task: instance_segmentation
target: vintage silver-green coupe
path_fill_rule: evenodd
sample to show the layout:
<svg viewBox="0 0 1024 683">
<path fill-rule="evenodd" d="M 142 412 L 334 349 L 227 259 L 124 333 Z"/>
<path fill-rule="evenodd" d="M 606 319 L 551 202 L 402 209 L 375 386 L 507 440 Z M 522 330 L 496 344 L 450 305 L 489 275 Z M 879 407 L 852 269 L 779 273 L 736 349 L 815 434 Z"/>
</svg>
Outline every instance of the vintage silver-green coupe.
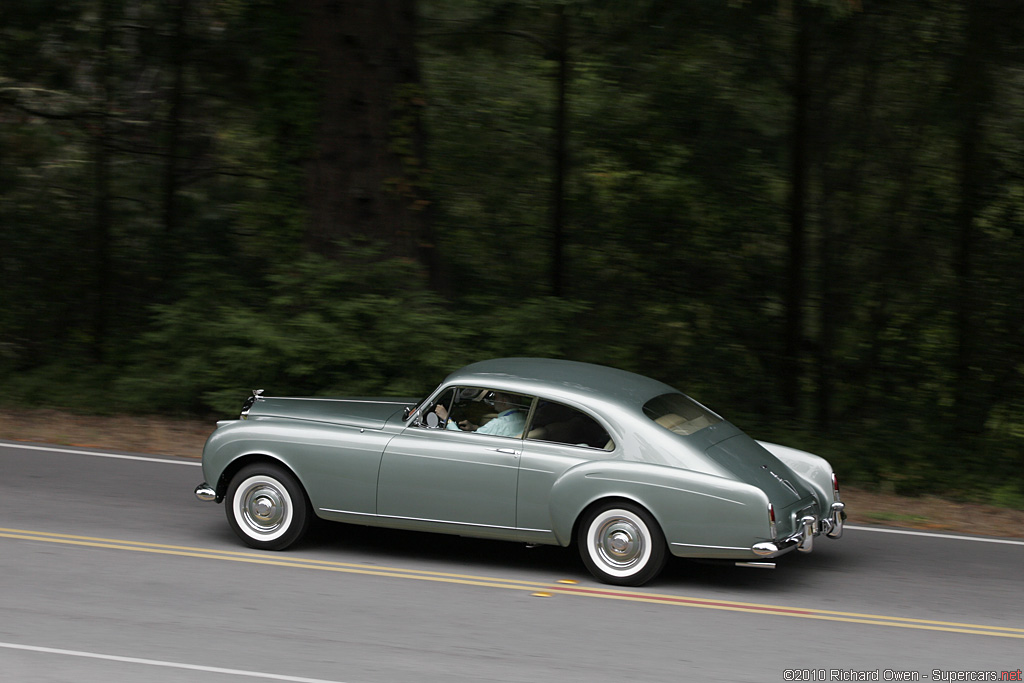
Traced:
<svg viewBox="0 0 1024 683">
<path fill-rule="evenodd" d="M 451 374 L 424 400 L 270 397 L 257 390 L 246 402 L 239 420 L 220 421 L 202 451 L 205 480 L 194 492 L 202 501 L 225 501 L 228 522 L 244 543 L 257 549 L 282 550 L 303 536 L 314 516 L 338 522 L 564 546 L 575 543 L 587 568 L 601 581 L 624 585 L 642 585 L 660 572 L 670 554 L 680 557 L 735 561 L 743 565 L 772 567 L 771 559 L 793 550 L 811 552 L 815 536 L 841 537 L 845 515 L 835 474 L 827 461 L 810 453 L 754 440 L 732 424 L 667 384 L 622 370 L 577 362 L 547 359 L 509 358 L 474 363 Z"/>
</svg>

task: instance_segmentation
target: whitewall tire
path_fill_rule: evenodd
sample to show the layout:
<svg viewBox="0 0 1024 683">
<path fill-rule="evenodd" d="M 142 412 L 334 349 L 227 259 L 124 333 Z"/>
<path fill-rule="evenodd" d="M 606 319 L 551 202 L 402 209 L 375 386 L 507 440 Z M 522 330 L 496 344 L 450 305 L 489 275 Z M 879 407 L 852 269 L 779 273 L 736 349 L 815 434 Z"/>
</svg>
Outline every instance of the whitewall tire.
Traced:
<svg viewBox="0 0 1024 683">
<path fill-rule="evenodd" d="M 664 537 L 656 521 L 646 510 L 634 504 L 625 502 L 612 502 L 592 508 L 581 520 L 578 530 L 577 542 L 582 559 L 590 572 L 600 581 L 611 584 L 637 586 L 648 582 L 660 573 L 667 559 L 667 549 Z"/>
<path fill-rule="evenodd" d="M 230 525 L 243 542 L 254 548 L 270 550 L 283 550 L 297 541 L 305 534 L 311 520 L 312 512 L 302 486 L 292 474 L 283 468 L 272 464 L 254 464 L 243 468 L 231 479 L 225 499 L 226 513 Z"/>
</svg>

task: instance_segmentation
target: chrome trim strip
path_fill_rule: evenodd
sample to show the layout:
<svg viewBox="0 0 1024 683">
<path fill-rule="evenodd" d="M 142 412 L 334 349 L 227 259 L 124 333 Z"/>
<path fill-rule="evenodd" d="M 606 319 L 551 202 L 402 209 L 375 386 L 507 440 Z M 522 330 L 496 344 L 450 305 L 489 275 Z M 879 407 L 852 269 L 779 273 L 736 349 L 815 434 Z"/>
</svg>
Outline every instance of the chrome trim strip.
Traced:
<svg viewBox="0 0 1024 683">
<path fill-rule="evenodd" d="M 485 462 L 477 460 L 471 460 L 446 456 L 441 456 L 393 451 L 386 453 L 384 456 L 418 458 L 438 460 L 445 462 L 459 463 L 463 464 L 502 468 L 519 470 L 518 463 L 508 464 L 497 462 Z M 492 448 L 486 450 L 497 451 L 500 449 Z M 504 455 L 511 455 L 508 453 L 501 453 Z M 510 454 L 515 456 L 515 453 Z"/>
<path fill-rule="evenodd" d="M 640 484 L 646 486 L 651 486 L 698 495 L 739 505 L 744 506 L 743 502 L 709 494 L 698 491 L 690 490 L 677 487 L 651 483 L 647 482 L 640 482 L 633 480 L 627 480 L 603 476 L 598 473 L 584 475 L 588 478 L 616 482 L 634 484 Z"/>
<path fill-rule="evenodd" d="M 745 551 L 750 549 L 744 547 L 720 546 L 713 545 L 693 544 L 681 543 L 677 542 L 673 542 L 669 545 L 675 546 L 713 549 L 732 550 Z"/>
<path fill-rule="evenodd" d="M 336 513 L 338 514 L 355 515 L 371 517 L 378 517 L 375 513 L 362 512 L 343 510 L 326 508 L 322 508 L 322 507 L 317 509 L 322 512 Z"/>
<path fill-rule="evenodd" d="M 360 403 L 407 406 L 409 401 L 376 400 L 368 399 L 356 399 L 323 397 L 307 397 L 285 396 L 270 396 L 260 395 L 261 399 L 289 400 L 306 401 L 322 401 L 340 403 Z"/>
<path fill-rule="evenodd" d="M 448 524 L 471 527 L 490 528 L 506 530 L 518 530 L 518 527 L 475 523 L 462 522 L 425 518 L 419 518 L 391 515 L 382 515 L 378 514 L 373 516 L 380 519 L 390 519 L 441 524 Z"/>
<path fill-rule="evenodd" d="M 547 474 L 551 475 L 555 474 L 553 471 L 527 467 L 523 467 L 519 467 L 520 472 L 530 472 L 542 474 Z"/>
<path fill-rule="evenodd" d="M 325 508 L 318 508 L 322 512 L 369 517 L 380 519 L 389 519 L 444 524 L 473 527 L 500 529 L 504 530 L 549 533 L 553 532 L 548 529 L 540 529 L 483 524 L 434 519 L 409 517 L 392 515 L 384 515 L 372 513 L 351 511 Z"/>
</svg>

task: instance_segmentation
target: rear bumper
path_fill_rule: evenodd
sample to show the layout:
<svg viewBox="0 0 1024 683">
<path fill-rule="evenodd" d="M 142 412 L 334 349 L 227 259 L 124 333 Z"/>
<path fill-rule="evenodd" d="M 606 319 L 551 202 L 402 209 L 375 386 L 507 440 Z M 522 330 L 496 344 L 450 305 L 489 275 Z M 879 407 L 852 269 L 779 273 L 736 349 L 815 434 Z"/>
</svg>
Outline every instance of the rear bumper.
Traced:
<svg viewBox="0 0 1024 683">
<path fill-rule="evenodd" d="M 822 521 L 822 530 L 828 538 L 837 539 L 841 537 L 843 533 L 843 525 L 847 515 L 845 511 L 845 505 L 841 502 L 837 501 L 832 504 L 830 514 L 827 519 Z"/>
<path fill-rule="evenodd" d="M 846 518 L 845 506 L 842 502 L 836 501 L 832 505 L 827 518 L 821 519 L 814 515 L 805 515 L 796 520 L 797 531 L 781 541 L 756 543 L 751 548 L 752 552 L 761 557 L 776 557 L 796 549 L 801 552 L 809 552 L 813 550 L 814 537 L 823 533 L 830 538 L 837 539 L 841 537 L 843 532 L 843 524 Z"/>
</svg>

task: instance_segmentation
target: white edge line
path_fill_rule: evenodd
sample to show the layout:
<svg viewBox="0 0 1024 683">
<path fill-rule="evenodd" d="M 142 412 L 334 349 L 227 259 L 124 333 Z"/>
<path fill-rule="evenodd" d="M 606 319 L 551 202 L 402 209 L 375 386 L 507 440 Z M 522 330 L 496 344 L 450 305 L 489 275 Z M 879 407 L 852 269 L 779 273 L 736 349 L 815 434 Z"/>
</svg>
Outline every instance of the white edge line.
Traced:
<svg viewBox="0 0 1024 683">
<path fill-rule="evenodd" d="M 975 536 L 969 536 L 939 533 L 877 527 L 869 527 L 849 525 L 845 525 L 844 529 L 851 530 L 906 535 L 958 540 L 1024 546 L 1024 541 L 1006 539 Z"/>
<path fill-rule="evenodd" d="M 115 454 L 86 450 L 41 446 L 17 443 L 4 442 L 0 443 L 0 447 L 6 448 L 41 451 L 117 459 L 132 460 L 191 466 L 202 466 L 199 461 L 173 460 L 141 456 Z"/>
<path fill-rule="evenodd" d="M 342 683 L 336 681 L 250 671 L 163 661 L 86 652 L 0 642 L 0 648 L 26 651 L 80 657 L 126 663 L 182 669 L 197 671 L 275 680 L 296 683 Z"/>
</svg>

